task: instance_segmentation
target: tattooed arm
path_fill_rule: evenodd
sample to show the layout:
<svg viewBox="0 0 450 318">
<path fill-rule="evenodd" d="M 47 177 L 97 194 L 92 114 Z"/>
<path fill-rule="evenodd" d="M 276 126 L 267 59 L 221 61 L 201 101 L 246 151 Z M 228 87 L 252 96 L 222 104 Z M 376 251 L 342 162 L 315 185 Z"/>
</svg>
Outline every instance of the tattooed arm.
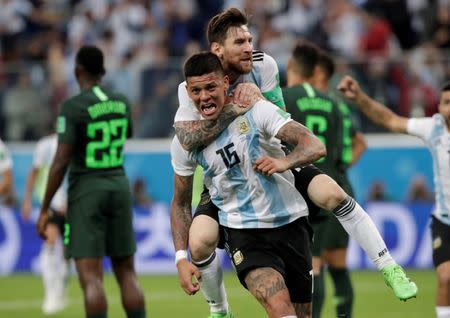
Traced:
<svg viewBox="0 0 450 318">
<path fill-rule="evenodd" d="M 326 149 L 324 144 L 306 127 L 295 121 L 290 121 L 281 127 L 276 136 L 279 139 L 296 147 L 286 157 L 274 158 L 264 156 L 255 161 L 254 169 L 266 175 L 271 175 L 277 172 L 283 172 L 287 170 L 305 165 L 314 162 L 322 157 L 326 155 Z"/>
<path fill-rule="evenodd" d="M 301 124 L 295 121 L 290 121 L 280 129 L 276 137 L 285 142 L 295 147 L 290 154 L 285 157 L 285 158 L 288 163 L 288 169 L 299 167 L 303 165 L 312 163 L 325 156 L 326 154 L 326 149 L 324 144 L 307 128 Z"/>
<path fill-rule="evenodd" d="M 235 118 L 249 110 L 251 107 L 244 108 L 233 104 L 227 104 L 224 108 L 218 118 L 214 120 L 181 121 L 178 121 L 174 123 L 175 132 L 183 148 L 188 151 L 192 151 L 201 146 L 205 146 L 211 143 Z"/>
<path fill-rule="evenodd" d="M 174 195 L 171 204 L 171 212 L 170 217 L 172 234 L 174 246 L 176 251 L 186 251 L 188 247 L 189 228 L 190 228 L 192 221 L 191 203 L 192 197 L 193 179 L 193 175 L 189 176 L 182 176 L 175 174 L 174 181 Z M 176 261 L 180 284 L 184 291 L 189 295 L 193 295 L 198 291 L 200 287 L 198 282 L 201 280 L 201 275 L 196 266 L 188 261 L 187 258 L 183 258 Z M 196 280 L 192 280 L 194 276 Z"/>
<path fill-rule="evenodd" d="M 175 250 L 187 250 L 188 245 L 189 229 L 192 222 L 192 213 L 191 206 L 193 182 L 193 176 L 182 176 L 175 174 L 174 179 L 174 195 L 171 204 L 171 212 L 170 217 L 173 241 Z"/>
</svg>

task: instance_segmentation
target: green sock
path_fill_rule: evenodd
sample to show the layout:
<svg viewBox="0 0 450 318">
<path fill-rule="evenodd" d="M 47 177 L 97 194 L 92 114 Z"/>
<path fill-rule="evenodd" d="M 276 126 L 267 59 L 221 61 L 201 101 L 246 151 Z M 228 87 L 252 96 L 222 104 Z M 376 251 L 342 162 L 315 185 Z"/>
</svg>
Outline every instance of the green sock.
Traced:
<svg viewBox="0 0 450 318">
<path fill-rule="evenodd" d="M 321 311 L 323 306 L 325 295 L 325 288 L 324 275 L 323 271 L 318 275 L 314 275 L 314 279 L 313 282 L 314 286 L 314 290 L 312 300 L 312 318 L 320 318 Z"/>
<path fill-rule="evenodd" d="M 127 316 L 127 318 L 146 318 L 146 313 L 145 309 L 140 309 L 142 310 L 138 310 L 128 311 L 126 312 Z"/>
<path fill-rule="evenodd" d="M 352 284 L 348 270 L 344 268 L 335 268 L 329 267 L 328 270 L 330 274 L 334 284 L 335 290 L 335 299 L 336 311 L 337 317 L 342 318 L 351 318 L 352 316 L 353 293 L 353 289 Z"/>
</svg>

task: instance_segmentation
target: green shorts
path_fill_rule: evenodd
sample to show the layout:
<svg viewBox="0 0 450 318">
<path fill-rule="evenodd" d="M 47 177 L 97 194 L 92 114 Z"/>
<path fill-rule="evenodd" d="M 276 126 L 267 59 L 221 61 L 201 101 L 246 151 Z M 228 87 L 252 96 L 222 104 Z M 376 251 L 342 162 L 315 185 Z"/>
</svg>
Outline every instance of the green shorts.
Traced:
<svg viewBox="0 0 450 318">
<path fill-rule="evenodd" d="M 321 256 L 322 252 L 326 250 L 342 248 L 347 248 L 349 241 L 349 236 L 335 216 L 328 212 L 322 214 L 327 216 L 320 222 L 312 224 L 314 232 L 314 236 L 312 248 L 312 254 L 317 257 Z"/>
<path fill-rule="evenodd" d="M 96 258 L 105 256 L 114 257 L 123 257 L 133 255 L 136 250 L 136 244 L 134 232 L 132 224 L 132 206 L 131 195 L 129 191 L 108 191 L 96 191 L 70 201 L 70 193 L 67 217 L 67 224 L 65 229 L 64 238 L 65 249 L 67 258 Z"/>
</svg>

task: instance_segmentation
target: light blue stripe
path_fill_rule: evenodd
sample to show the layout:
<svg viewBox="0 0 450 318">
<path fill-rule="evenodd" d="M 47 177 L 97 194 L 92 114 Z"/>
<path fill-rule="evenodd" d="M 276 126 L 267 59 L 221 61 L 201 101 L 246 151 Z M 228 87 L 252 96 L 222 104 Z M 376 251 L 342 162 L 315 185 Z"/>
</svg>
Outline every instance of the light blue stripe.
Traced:
<svg viewBox="0 0 450 318">
<path fill-rule="evenodd" d="M 437 147 L 434 146 L 436 139 L 440 138 L 444 132 L 444 127 L 441 121 L 438 125 L 435 125 L 429 140 L 427 141 L 431 152 L 432 153 L 433 165 L 434 172 L 436 176 L 436 182 L 435 186 L 436 190 L 436 198 L 439 206 L 442 210 L 441 212 L 445 211 L 445 212 L 449 213 L 449 209 L 446 205 L 445 198 L 443 190 L 443 186 L 441 180 L 440 170 L 438 158 L 438 154 Z"/>
<path fill-rule="evenodd" d="M 204 171 L 204 179 L 208 179 L 211 180 L 213 175 L 211 170 L 204 156 L 202 151 L 196 153 L 196 157 L 197 161 L 202 167 Z M 227 224 L 221 222 L 220 211 L 223 211 L 224 206 L 223 201 L 224 201 L 222 197 L 221 198 L 220 193 L 218 193 L 216 197 L 214 197 L 213 203 L 216 205 L 219 210 L 219 223 L 222 224 Z M 225 223 L 227 219 L 227 218 L 226 214 L 224 218 L 222 218 Z"/>
<path fill-rule="evenodd" d="M 228 169 L 226 173 L 230 187 L 236 190 L 236 197 L 238 204 L 239 211 L 241 216 L 243 227 L 251 227 L 253 228 L 258 227 L 258 222 L 254 208 L 252 202 L 250 195 L 250 188 L 249 190 L 247 179 L 238 165 L 234 165 L 231 169 Z M 229 130 L 227 128 L 219 137 L 216 141 L 218 147 L 222 148 L 229 144 L 230 140 L 229 134 Z M 221 221 L 226 222 L 225 217 L 228 213 L 219 213 L 219 219 L 222 224 L 228 224 Z"/>
<path fill-rule="evenodd" d="M 269 203 L 270 207 L 270 212 L 275 214 L 273 222 L 275 228 L 276 227 L 289 223 L 290 219 L 290 214 L 284 202 L 278 185 L 275 180 L 274 176 L 267 177 L 261 174 L 256 172 L 256 175 L 260 183 L 264 190 L 264 194 L 266 199 Z M 249 156 L 253 163 L 257 159 L 261 157 L 261 151 L 259 139 L 259 134 L 248 134 L 247 137 Z M 251 115 L 253 109 L 247 113 L 246 116 L 249 121 L 251 126 L 253 127 L 253 131 L 256 131 L 256 124 L 253 119 Z"/>
<path fill-rule="evenodd" d="M 254 83 L 261 89 L 262 84 L 262 80 L 260 72 L 253 67 L 251 73 L 250 72 L 251 77 L 251 81 Z"/>
</svg>

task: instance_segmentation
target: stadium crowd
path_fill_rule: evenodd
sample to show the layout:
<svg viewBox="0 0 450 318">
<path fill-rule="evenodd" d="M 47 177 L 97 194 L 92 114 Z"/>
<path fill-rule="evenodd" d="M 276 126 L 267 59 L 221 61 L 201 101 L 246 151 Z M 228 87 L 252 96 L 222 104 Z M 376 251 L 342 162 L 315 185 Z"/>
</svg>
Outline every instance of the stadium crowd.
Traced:
<svg viewBox="0 0 450 318">
<path fill-rule="evenodd" d="M 436 0 L 231 0 L 204 1 L 200 0 L 59 0 L 52 1 L 33 0 L 0 0 L 0 136 L 7 141 L 36 140 L 51 131 L 59 105 L 76 91 L 76 82 L 72 73 L 74 52 L 83 44 L 96 44 L 106 53 L 106 67 L 109 71 L 104 81 L 108 87 L 125 93 L 132 102 L 136 138 L 163 138 L 173 135 L 172 122 L 178 105 L 176 97 L 177 84 L 182 80 L 181 66 L 187 56 L 206 47 L 204 32 L 207 20 L 226 7 L 235 6 L 251 14 L 251 28 L 256 48 L 273 56 L 279 65 L 282 84 L 288 55 L 297 40 L 306 38 L 334 55 L 338 62 L 337 74 L 332 81 L 334 88 L 343 73 L 354 75 L 370 95 L 401 115 L 414 117 L 433 114 L 437 111 L 439 85 L 450 78 L 450 60 L 445 56 L 450 44 L 450 0 Z M 355 111 L 355 118 L 364 132 L 382 131 Z"/>
</svg>

